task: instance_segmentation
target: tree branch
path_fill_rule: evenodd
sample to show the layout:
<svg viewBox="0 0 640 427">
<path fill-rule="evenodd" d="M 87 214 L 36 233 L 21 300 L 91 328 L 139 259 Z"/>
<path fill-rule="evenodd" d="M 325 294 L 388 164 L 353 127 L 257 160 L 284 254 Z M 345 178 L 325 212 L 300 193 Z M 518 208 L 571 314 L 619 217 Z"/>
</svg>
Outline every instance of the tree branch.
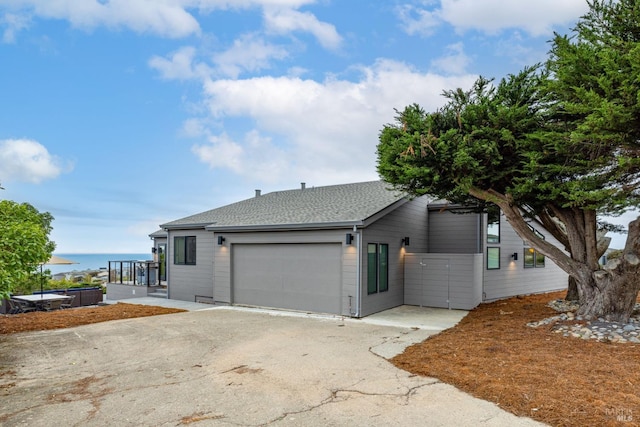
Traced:
<svg viewBox="0 0 640 427">
<path fill-rule="evenodd" d="M 574 276 L 583 277 L 590 274 L 590 271 L 586 265 L 574 260 L 564 252 L 554 245 L 538 237 L 528 225 L 520 209 L 509 195 L 504 195 L 494 190 L 483 190 L 472 186 L 469 190 L 469 194 L 479 199 L 496 204 L 502 210 L 510 224 L 520 237 L 527 242 L 535 249 L 551 259 L 562 269 L 567 273 Z"/>
</svg>

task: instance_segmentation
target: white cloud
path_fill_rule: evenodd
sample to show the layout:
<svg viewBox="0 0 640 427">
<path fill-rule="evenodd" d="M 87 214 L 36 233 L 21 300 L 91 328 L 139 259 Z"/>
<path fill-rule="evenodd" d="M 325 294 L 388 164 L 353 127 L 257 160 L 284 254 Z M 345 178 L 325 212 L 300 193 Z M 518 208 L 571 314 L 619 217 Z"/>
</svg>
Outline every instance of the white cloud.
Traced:
<svg viewBox="0 0 640 427">
<path fill-rule="evenodd" d="M 11 7 L 22 16 L 35 16 L 46 19 L 56 19 L 67 20 L 75 27 L 90 30 L 102 26 L 113 28 L 125 28 L 142 33 L 153 33 L 161 36 L 177 38 L 199 33 L 200 29 L 198 22 L 186 9 L 190 2 L 178 0 L 155 1 L 151 0 L 111 0 L 107 1 L 97 0 L 49 0 L 45 1 L 31 0 L 13 1 L 9 0 L 7 6 Z"/>
<path fill-rule="evenodd" d="M 215 136 L 210 136 L 207 144 L 193 145 L 192 150 L 202 162 L 208 164 L 211 168 L 226 169 L 238 175 L 258 179 L 263 182 L 276 182 L 284 176 L 280 175 L 288 169 L 292 160 L 286 152 L 272 144 L 271 139 L 263 136 L 256 130 L 252 130 L 244 135 L 243 141 L 235 142 L 225 133 Z"/>
<path fill-rule="evenodd" d="M 417 8 L 416 6 L 406 4 L 406 5 L 397 6 L 395 11 L 400 21 L 401 26 L 406 33 L 410 35 L 416 35 L 429 36 L 433 34 L 438 26 L 441 25 L 441 19 L 438 10 L 432 11 Z"/>
<path fill-rule="evenodd" d="M 265 8 L 264 15 L 265 24 L 268 31 L 279 34 L 286 34 L 298 31 L 304 31 L 313 34 L 321 45 L 325 48 L 334 50 L 340 48 L 342 42 L 342 38 L 338 33 L 334 25 L 319 21 L 314 15 L 308 12 L 301 12 L 291 9 L 269 8 Z"/>
<path fill-rule="evenodd" d="M 148 63 L 150 67 L 157 70 L 163 79 L 169 79 L 186 80 L 196 78 L 204 78 L 209 75 L 211 71 L 209 67 L 202 63 L 194 63 L 194 59 L 196 54 L 196 49 L 191 46 L 185 46 L 170 54 L 168 59 L 163 57 L 157 56 L 152 57 Z"/>
<path fill-rule="evenodd" d="M 464 52 L 464 48 L 463 43 L 460 42 L 447 46 L 447 49 L 450 53 L 440 58 L 435 59 L 431 62 L 431 66 L 435 69 L 450 74 L 455 74 L 459 75 L 465 73 L 468 66 L 471 62 L 471 60 Z"/>
<path fill-rule="evenodd" d="M 488 33 L 494 34 L 506 29 L 519 28 L 534 36 L 551 35 L 553 27 L 557 25 L 565 25 L 574 21 L 588 10 L 587 2 L 583 0 L 539 0 L 535 1 L 525 0 L 441 0 L 438 8 L 421 8 L 411 5 L 400 6 L 396 11 L 408 34 L 416 34 L 429 35 L 439 21 L 448 23 L 461 32 L 468 30 L 477 30 Z"/>
<path fill-rule="evenodd" d="M 8 13 L 0 17 L 0 25 L 4 26 L 5 28 L 3 32 L 2 39 L 3 43 L 14 43 L 16 38 L 16 34 L 20 31 L 28 27 L 30 23 L 30 18 L 27 16 L 12 13 Z"/>
<path fill-rule="evenodd" d="M 219 73 L 225 76 L 235 78 L 244 71 L 254 72 L 263 69 L 269 68 L 269 63 L 271 59 L 282 59 L 288 56 L 287 50 L 282 47 L 268 43 L 263 39 L 255 34 L 246 34 L 234 41 L 233 46 L 227 50 L 213 56 L 213 61 L 217 66 Z"/>
<path fill-rule="evenodd" d="M 4 42 L 13 42 L 17 32 L 25 29 L 32 18 L 67 20 L 73 27 L 90 30 L 100 27 L 119 29 L 123 28 L 140 33 L 148 33 L 171 38 L 180 38 L 201 33 L 201 29 L 198 19 L 198 13 L 205 14 L 215 10 L 261 8 L 270 10 L 265 15 L 267 25 L 273 32 L 284 33 L 303 30 L 312 33 L 324 47 L 335 49 L 340 45 L 341 39 L 333 25 L 319 21 L 314 15 L 308 12 L 300 12 L 296 10 L 305 5 L 315 3 L 315 0 L 120 0 L 4 0 L 2 5 L 7 11 L 0 19 L 0 25 L 5 27 L 3 36 Z"/>
<path fill-rule="evenodd" d="M 533 36 L 551 35 L 553 26 L 573 22 L 588 10 L 587 2 L 583 0 L 538 0 L 534 2 L 527 0 L 512 0 L 508 1 L 500 0 L 442 0 L 442 18 L 457 28 L 462 29 L 476 29 L 490 33 L 494 33 L 507 28 L 522 28 Z"/>
<path fill-rule="evenodd" d="M 253 122 L 255 132 L 249 134 L 241 141 L 235 141 L 225 135 L 212 137 L 209 145 L 195 146 L 194 151 L 200 159 L 214 168 L 228 168 L 238 175 L 255 178 L 259 176 L 266 182 L 293 177 L 311 182 L 334 183 L 363 179 L 375 179 L 375 153 L 379 132 L 384 125 L 391 122 L 395 115 L 394 108 L 401 109 L 416 101 L 429 111 L 441 106 L 444 101 L 441 95 L 442 90 L 470 86 L 477 76 L 467 75 L 447 78 L 438 75 L 418 72 L 405 64 L 388 60 L 380 60 L 371 66 L 360 68 L 361 78 L 356 81 L 328 78 L 322 82 L 292 77 L 262 77 L 240 80 L 205 81 L 205 97 L 212 117 L 222 122 L 227 118 L 243 118 Z M 268 168 L 259 168 L 262 163 L 269 164 Z M 198 121 L 196 131 L 202 131 Z M 270 140 L 258 135 L 270 135 Z"/>
<path fill-rule="evenodd" d="M 8 139 L 4 140 L 0 140 L 0 179 L 9 181 L 12 180 L 38 183 L 44 180 L 56 178 L 65 168 L 62 164 L 61 160 L 56 157 L 51 155 L 45 147 L 36 141 L 25 139 Z"/>
</svg>

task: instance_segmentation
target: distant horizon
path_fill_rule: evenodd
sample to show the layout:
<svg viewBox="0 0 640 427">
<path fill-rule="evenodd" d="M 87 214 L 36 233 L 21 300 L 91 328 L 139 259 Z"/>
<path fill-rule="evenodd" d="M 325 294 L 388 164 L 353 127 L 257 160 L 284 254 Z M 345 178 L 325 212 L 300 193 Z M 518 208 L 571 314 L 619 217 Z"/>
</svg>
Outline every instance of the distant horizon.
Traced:
<svg viewBox="0 0 640 427">
<path fill-rule="evenodd" d="M 81 252 L 66 251 L 62 252 L 53 252 L 53 254 L 65 254 L 96 255 L 102 255 L 121 254 L 141 254 L 145 253 L 146 254 L 147 252 L 143 251 L 135 252 Z M 148 253 L 151 253 L 149 250 Z"/>
</svg>

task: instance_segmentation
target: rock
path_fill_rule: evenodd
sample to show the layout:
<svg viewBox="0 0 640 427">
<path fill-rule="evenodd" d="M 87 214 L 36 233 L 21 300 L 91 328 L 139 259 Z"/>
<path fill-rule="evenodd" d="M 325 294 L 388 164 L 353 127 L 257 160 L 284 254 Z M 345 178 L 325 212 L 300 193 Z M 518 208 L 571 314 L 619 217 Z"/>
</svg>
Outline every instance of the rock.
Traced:
<svg viewBox="0 0 640 427">
<path fill-rule="evenodd" d="M 627 332 L 634 331 L 635 331 L 636 327 L 634 325 L 628 324 L 622 328 L 624 332 L 625 331 L 629 331 Z"/>
</svg>

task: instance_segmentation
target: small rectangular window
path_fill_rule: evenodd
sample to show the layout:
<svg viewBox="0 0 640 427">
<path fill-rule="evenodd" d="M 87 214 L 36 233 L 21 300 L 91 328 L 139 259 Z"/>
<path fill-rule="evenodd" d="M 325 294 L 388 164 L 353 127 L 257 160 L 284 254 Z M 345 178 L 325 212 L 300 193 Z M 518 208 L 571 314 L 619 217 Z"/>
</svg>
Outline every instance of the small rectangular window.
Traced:
<svg viewBox="0 0 640 427">
<path fill-rule="evenodd" d="M 368 294 L 372 294 L 377 292 L 377 273 L 378 269 L 377 260 L 377 244 L 368 243 L 367 248 L 367 286 Z"/>
<path fill-rule="evenodd" d="M 500 269 L 500 247 L 487 247 L 487 264 L 486 268 L 489 270 L 494 269 Z"/>
<path fill-rule="evenodd" d="M 524 268 L 545 268 L 545 256 L 537 251 L 533 248 L 524 248 Z"/>
<path fill-rule="evenodd" d="M 185 237 L 174 237 L 174 264 L 185 264 L 185 253 L 186 255 L 185 246 Z"/>
<path fill-rule="evenodd" d="M 196 236 L 175 236 L 174 239 L 174 264 L 179 265 L 196 265 Z"/>
<path fill-rule="evenodd" d="M 500 212 L 496 210 L 491 210 L 487 215 L 487 243 L 500 243 Z"/>
<path fill-rule="evenodd" d="M 368 294 L 371 294 L 388 291 L 389 285 L 389 265 L 388 244 L 369 243 L 367 246 L 367 290 Z"/>
<path fill-rule="evenodd" d="M 532 232 L 539 238 L 543 240 L 546 240 L 545 236 L 532 226 L 529 224 L 527 224 L 527 225 Z M 523 243 L 525 246 L 529 244 L 525 241 L 523 241 Z"/>
<path fill-rule="evenodd" d="M 388 291 L 388 255 L 388 244 L 379 244 L 379 271 L 378 275 L 379 279 L 379 286 L 378 288 L 379 292 L 383 292 Z"/>
</svg>

